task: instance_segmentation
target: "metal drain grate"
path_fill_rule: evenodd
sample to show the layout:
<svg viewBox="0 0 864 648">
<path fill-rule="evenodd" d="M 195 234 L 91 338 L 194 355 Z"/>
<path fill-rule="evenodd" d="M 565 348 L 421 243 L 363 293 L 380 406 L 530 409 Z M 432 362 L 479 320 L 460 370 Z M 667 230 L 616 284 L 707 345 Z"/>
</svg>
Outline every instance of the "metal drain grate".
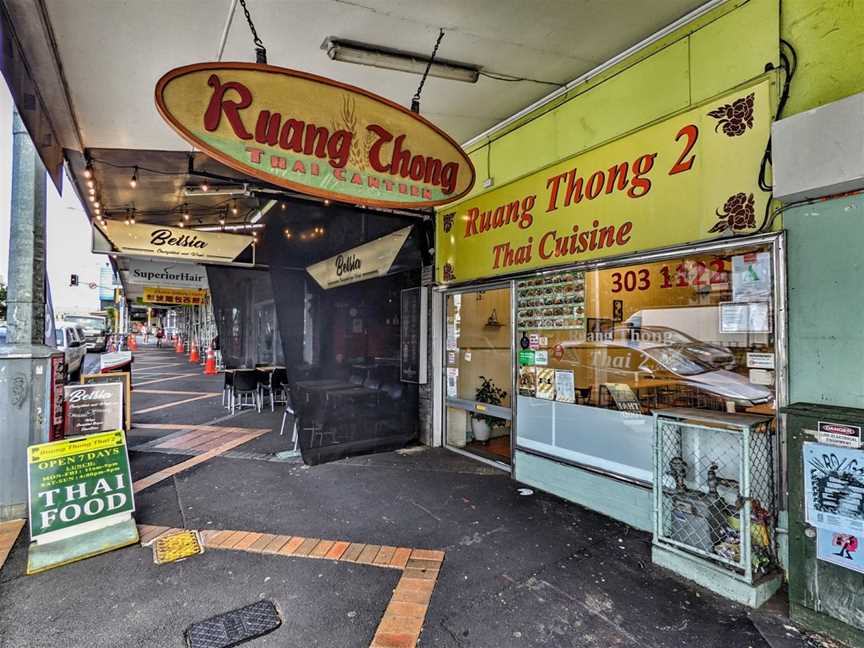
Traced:
<svg viewBox="0 0 864 648">
<path fill-rule="evenodd" d="M 235 610 L 220 614 L 192 625 L 186 631 L 187 645 L 191 648 L 228 648 L 268 633 L 278 628 L 283 623 L 275 606 L 270 600 L 262 600 Z"/>
<path fill-rule="evenodd" d="M 153 545 L 154 561 L 157 564 L 163 564 L 182 560 L 188 557 L 195 555 L 202 554 L 204 549 L 198 532 L 193 530 L 185 530 L 169 535 L 160 537 Z"/>
</svg>

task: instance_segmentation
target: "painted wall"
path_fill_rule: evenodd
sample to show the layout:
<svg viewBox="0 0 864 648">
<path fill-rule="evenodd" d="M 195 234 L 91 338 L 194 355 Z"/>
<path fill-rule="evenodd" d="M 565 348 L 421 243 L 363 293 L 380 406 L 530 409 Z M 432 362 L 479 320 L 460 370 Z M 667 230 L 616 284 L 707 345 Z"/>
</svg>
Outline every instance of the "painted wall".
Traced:
<svg viewBox="0 0 864 648">
<path fill-rule="evenodd" d="M 783 116 L 792 115 L 864 91 L 864 73 L 862 69 L 862 44 L 864 40 L 864 3 L 859 0 L 781 0 L 781 36 L 795 48 L 798 55 L 799 63 L 789 100 Z"/>
<path fill-rule="evenodd" d="M 790 403 L 798 401 L 864 408 L 864 373 L 861 368 L 861 359 L 864 352 L 864 303 L 860 296 L 864 278 L 864 263 L 861 252 L 864 247 L 864 196 L 859 195 L 791 209 L 785 215 L 788 250 Z"/>
<path fill-rule="evenodd" d="M 778 65 L 779 9 L 777 0 L 750 0 L 746 2 L 730 0 L 721 7 L 573 90 L 560 99 L 470 148 L 469 153 L 479 175 L 473 196 L 483 191 L 482 180 L 488 177 L 494 178 L 494 188 L 547 165 L 603 143 L 718 95 L 763 74 L 767 64 Z"/>
</svg>

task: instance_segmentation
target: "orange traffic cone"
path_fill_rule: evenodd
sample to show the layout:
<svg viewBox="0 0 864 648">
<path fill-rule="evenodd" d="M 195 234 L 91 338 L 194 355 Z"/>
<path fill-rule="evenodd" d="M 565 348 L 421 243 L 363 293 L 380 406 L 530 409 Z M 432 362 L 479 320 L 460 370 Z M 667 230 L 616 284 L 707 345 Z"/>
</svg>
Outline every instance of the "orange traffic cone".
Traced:
<svg viewBox="0 0 864 648">
<path fill-rule="evenodd" d="M 217 375 L 215 351 L 209 346 L 206 352 L 206 359 L 204 373 L 206 375 Z"/>
<path fill-rule="evenodd" d="M 181 337 L 178 335 L 176 339 L 175 352 L 181 354 L 184 352 L 184 346 Z"/>
<path fill-rule="evenodd" d="M 200 356 L 197 343 L 194 339 L 191 343 L 191 348 L 189 358 L 190 363 L 200 363 Z"/>
</svg>

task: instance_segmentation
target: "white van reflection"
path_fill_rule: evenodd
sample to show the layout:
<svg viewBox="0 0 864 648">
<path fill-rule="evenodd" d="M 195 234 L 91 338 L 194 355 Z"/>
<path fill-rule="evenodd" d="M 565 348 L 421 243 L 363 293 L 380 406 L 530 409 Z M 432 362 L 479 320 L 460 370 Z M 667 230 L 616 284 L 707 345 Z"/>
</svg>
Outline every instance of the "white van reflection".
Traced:
<svg viewBox="0 0 864 648">
<path fill-rule="evenodd" d="M 636 390 L 647 387 L 688 387 L 726 401 L 734 401 L 744 406 L 760 404 L 773 401 L 774 393 L 765 386 L 753 384 L 739 374 L 723 369 L 717 369 L 707 362 L 685 353 L 677 346 L 643 340 L 617 340 L 613 339 L 562 343 L 564 353 L 561 361 L 573 368 L 576 387 L 583 388 L 604 383 L 624 383 Z"/>
<path fill-rule="evenodd" d="M 608 331 L 587 334 L 590 341 L 617 341 L 625 344 L 632 341 L 642 341 L 670 346 L 698 362 L 708 364 L 711 368 L 731 370 L 737 365 L 734 356 L 730 350 L 723 346 L 699 340 L 681 331 L 665 326 L 644 326 L 640 327 L 625 323 Z"/>
</svg>

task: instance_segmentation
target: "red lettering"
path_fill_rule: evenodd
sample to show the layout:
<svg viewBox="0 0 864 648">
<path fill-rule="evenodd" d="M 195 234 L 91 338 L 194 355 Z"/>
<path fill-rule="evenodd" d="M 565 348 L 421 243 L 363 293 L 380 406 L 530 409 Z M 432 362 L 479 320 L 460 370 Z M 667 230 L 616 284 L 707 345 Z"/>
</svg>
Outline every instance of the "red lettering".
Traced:
<svg viewBox="0 0 864 648">
<path fill-rule="evenodd" d="M 368 159 L 370 164 L 374 170 L 380 173 L 388 172 L 390 166 L 381 161 L 381 150 L 383 145 L 391 141 L 393 137 L 391 133 L 379 125 L 371 124 L 366 129 L 376 135 L 378 139 L 371 145 L 368 155 Z"/>
<path fill-rule="evenodd" d="M 204 116 L 203 124 L 205 129 L 211 132 L 216 130 L 219 126 L 223 111 L 237 137 L 246 140 L 252 139 L 252 135 L 246 130 L 238 111 L 252 105 L 252 95 L 246 86 L 238 82 L 230 82 L 222 84 L 216 74 L 212 74 L 208 80 L 208 85 L 214 89 Z M 232 90 L 240 96 L 239 101 L 229 100 L 224 98 L 225 93 Z"/>
<path fill-rule="evenodd" d="M 477 219 L 479 215 L 479 208 L 473 207 L 468 210 L 466 221 L 465 238 L 467 238 L 474 234 L 478 234 L 477 223 Z"/>
<path fill-rule="evenodd" d="M 542 259 L 546 260 L 552 257 L 554 253 L 554 243 L 557 232 L 554 230 L 544 234 L 543 237 L 541 237 L 538 248 L 538 256 Z M 545 247 L 547 241 L 551 238 L 553 245 L 553 249 L 547 252 Z"/>
<path fill-rule="evenodd" d="M 260 164 L 262 160 L 263 149 L 261 149 L 250 147 L 246 147 L 247 154 L 249 152 L 250 162 L 256 164 Z"/>
</svg>

